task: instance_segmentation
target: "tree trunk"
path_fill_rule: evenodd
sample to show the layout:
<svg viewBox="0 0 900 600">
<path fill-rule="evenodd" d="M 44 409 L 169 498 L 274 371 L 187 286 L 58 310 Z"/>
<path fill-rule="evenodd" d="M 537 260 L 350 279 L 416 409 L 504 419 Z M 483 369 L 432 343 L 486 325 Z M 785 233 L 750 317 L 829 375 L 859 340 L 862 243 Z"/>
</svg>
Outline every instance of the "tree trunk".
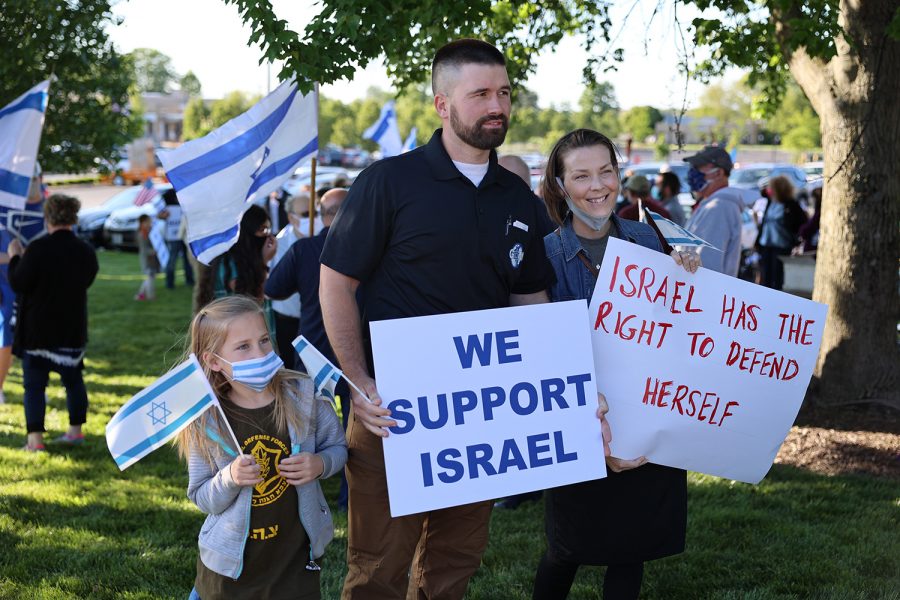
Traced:
<svg viewBox="0 0 900 600">
<path fill-rule="evenodd" d="M 900 310 L 898 263 L 900 256 L 900 43 L 884 33 L 896 7 L 894 0 L 841 1 L 841 21 L 847 39 L 837 38 L 838 54 L 826 64 L 799 51 L 788 57 L 791 71 L 820 116 L 825 164 L 825 182 L 813 299 L 830 306 L 812 389 L 813 397 L 823 403 L 836 404 L 871 400 L 884 401 L 900 408 L 900 352 L 897 327 Z"/>
</svg>

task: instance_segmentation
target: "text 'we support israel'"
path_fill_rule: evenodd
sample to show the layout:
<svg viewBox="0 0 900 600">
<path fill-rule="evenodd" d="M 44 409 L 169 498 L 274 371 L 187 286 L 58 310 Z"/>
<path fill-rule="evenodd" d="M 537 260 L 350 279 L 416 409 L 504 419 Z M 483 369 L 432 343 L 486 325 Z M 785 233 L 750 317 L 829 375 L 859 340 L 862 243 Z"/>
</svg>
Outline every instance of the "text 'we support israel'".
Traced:
<svg viewBox="0 0 900 600">
<path fill-rule="evenodd" d="M 478 412 L 486 423 L 505 411 L 524 417 L 540 411 L 545 412 L 568 409 L 573 406 L 584 406 L 588 401 L 585 386 L 592 378 L 592 373 L 579 373 L 566 376 L 543 379 L 536 383 L 525 381 L 508 386 L 491 386 L 438 393 L 431 403 L 426 395 L 414 399 L 399 398 L 387 404 L 392 416 L 399 424 L 389 430 L 398 435 L 408 434 L 417 428 L 440 429 L 449 426 L 465 426 L 468 413 Z M 434 486 L 435 478 L 445 484 L 455 483 L 466 477 L 470 479 L 507 473 L 510 469 L 524 470 L 577 460 L 577 452 L 566 452 L 564 431 L 558 430 L 526 436 L 522 439 L 508 438 L 498 447 L 489 443 L 470 444 L 462 448 L 447 448 L 434 452 L 420 452 L 423 486 Z M 476 369 L 498 364 L 517 363 L 523 361 L 518 342 L 518 329 L 452 337 L 462 369 Z"/>
</svg>

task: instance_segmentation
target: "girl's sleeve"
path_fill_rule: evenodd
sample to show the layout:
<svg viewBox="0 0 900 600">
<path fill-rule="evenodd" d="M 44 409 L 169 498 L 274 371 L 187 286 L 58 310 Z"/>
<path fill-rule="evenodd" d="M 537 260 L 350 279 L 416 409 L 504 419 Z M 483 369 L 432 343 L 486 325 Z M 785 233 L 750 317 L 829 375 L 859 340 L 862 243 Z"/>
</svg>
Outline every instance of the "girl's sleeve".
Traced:
<svg viewBox="0 0 900 600">
<path fill-rule="evenodd" d="M 316 454 L 322 458 L 325 467 L 321 478 L 327 478 L 339 472 L 344 466 L 347 460 L 347 451 L 344 430 L 332 405 L 327 401 L 314 398 L 316 423 L 315 436 Z"/>
<path fill-rule="evenodd" d="M 187 492 L 188 498 L 204 513 L 213 515 L 220 514 L 234 502 L 242 489 L 232 478 L 230 470 L 230 462 L 217 472 L 204 456 L 195 451 L 191 451 L 188 462 L 189 480 Z"/>
</svg>

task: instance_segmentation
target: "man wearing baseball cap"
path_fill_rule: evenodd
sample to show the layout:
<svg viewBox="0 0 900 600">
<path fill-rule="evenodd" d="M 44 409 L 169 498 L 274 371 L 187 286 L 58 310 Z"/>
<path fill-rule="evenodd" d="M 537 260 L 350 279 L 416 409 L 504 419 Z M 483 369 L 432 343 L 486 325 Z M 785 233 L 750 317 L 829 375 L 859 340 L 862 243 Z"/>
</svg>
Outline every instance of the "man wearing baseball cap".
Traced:
<svg viewBox="0 0 900 600">
<path fill-rule="evenodd" d="M 638 204 L 639 200 L 643 204 L 644 208 L 648 209 L 670 220 L 671 216 L 667 209 L 651 198 L 651 185 L 648 179 L 644 175 L 636 174 L 628 178 L 623 187 L 623 196 L 628 200 L 629 204 L 621 209 L 617 213 L 619 217 L 636 221 L 640 221 L 640 214 Z"/>
<path fill-rule="evenodd" d="M 686 226 L 687 230 L 706 241 L 719 250 L 706 247 L 699 248 L 702 266 L 728 275 L 737 276 L 741 254 L 741 234 L 743 202 L 740 190 L 728 187 L 728 180 L 733 164 L 729 154 L 720 146 L 706 146 L 701 152 L 683 159 L 692 166 L 688 174 L 688 181 L 698 203 Z"/>
</svg>

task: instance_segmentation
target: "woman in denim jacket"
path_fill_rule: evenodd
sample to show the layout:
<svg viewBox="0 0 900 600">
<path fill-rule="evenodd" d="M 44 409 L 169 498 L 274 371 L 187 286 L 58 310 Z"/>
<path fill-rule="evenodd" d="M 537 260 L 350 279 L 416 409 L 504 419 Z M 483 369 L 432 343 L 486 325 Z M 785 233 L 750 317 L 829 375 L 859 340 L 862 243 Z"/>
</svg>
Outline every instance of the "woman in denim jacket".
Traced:
<svg viewBox="0 0 900 600">
<path fill-rule="evenodd" d="M 539 565 L 534 586 L 533 598 L 537 600 L 566 598 L 579 565 L 607 565 L 603 595 L 606 600 L 639 597 L 644 561 L 680 553 L 684 547 L 686 520 L 686 471 L 649 463 L 643 456 L 630 461 L 607 456 L 608 478 L 550 489 L 545 492 L 545 524 L 548 548 Z M 566 135 L 557 142 L 549 157 L 540 191 L 551 217 L 560 227 L 544 239 L 547 256 L 554 268 L 557 280 L 550 290 L 551 301 L 583 299 L 589 304 L 609 237 L 615 237 L 658 251 L 663 251 L 656 233 L 646 224 L 620 219 L 614 213 L 620 181 L 614 145 L 606 136 L 592 130 L 580 129 Z M 672 252 L 673 259 L 691 273 L 699 267 L 699 256 L 688 252 Z"/>
<path fill-rule="evenodd" d="M 247 296 L 231 296 L 211 302 L 197 313 L 191 325 L 191 351 L 197 356 L 221 404 L 222 412 L 209 410 L 179 434 L 179 452 L 187 459 L 189 473 L 188 496 L 207 516 L 199 535 L 199 557 L 192 599 L 291 598 L 320 599 L 318 559 L 334 536 L 332 519 L 318 480 L 341 471 L 348 455 L 342 426 L 330 404 L 313 395 L 313 384 L 306 375 L 287 370 L 273 349 L 260 304 Z"/>
</svg>

